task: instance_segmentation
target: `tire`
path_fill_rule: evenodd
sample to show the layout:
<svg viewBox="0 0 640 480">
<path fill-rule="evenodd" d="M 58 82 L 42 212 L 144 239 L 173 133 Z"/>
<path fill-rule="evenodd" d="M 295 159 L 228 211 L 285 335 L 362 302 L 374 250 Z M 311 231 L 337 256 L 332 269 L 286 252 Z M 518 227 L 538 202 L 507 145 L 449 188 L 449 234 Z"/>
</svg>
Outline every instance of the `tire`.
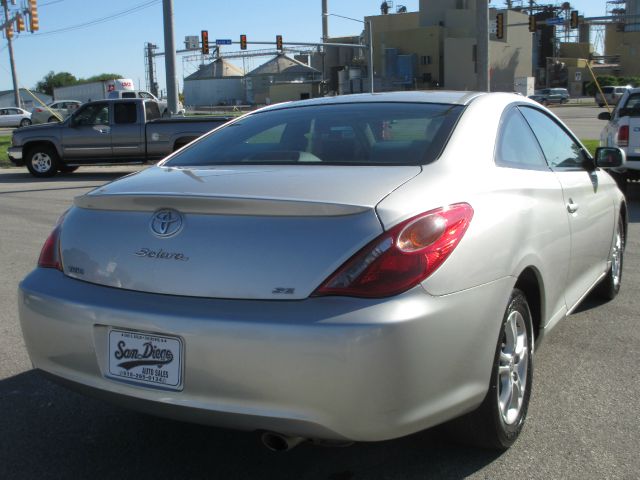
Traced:
<svg viewBox="0 0 640 480">
<path fill-rule="evenodd" d="M 517 439 L 525 423 L 532 388 L 534 340 L 531 315 L 525 295 L 519 289 L 514 289 L 511 295 L 502 321 L 491 372 L 491 377 L 488 392 L 479 408 L 472 412 L 451 422 L 449 432 L 453 434 L 456 441 L 487 449 L 504 450 L 510 447 Z"/>
<path fill-rule="evenodd" d="M 27 118 L 25 118 L 21 120 L 19 125 L 20 127 L 24 127 L 28 126 L 32 124 L 31 120 Z"/>
<path fill-rule="evenodd" d="M 609 260 L 611 265 L 605 277 L 596 288 L 595 293 L 603 299 L 608 301 L 612 300 L 618 295 L 621 285 L 622 278 L 623 260 L 625 245 L 625 239 L 623 219 L 619 217 L 614 236 L 614 242 L 610 254 Z"/>
<path fill-rule="evenodd" d="M 47 123 L 51 123 L 60 122 L 60 121 L 57 117 L 53 116 L 52 116 L 48 118 Z"/>
<path fill-rule="evenodd" d="M 30 148 L 27 153 L 25 160 L 25 163 L 30 173 L 34 176 L 40 178 L 52 177 L 57 173 L 59 161 L 57 153 L 53 147 L 45 145 Z"/>
<path fill-rule="evenodd" d="M 58 170 L 62 173 L 72 173 L 76 171 L 79 167 L 77 166 L 71 166 L 63 164 L 61 164 L 60 166 L 59 164 Z"/>
<path fill-rule="evenodd" d="M 600 103 L 597 105 L 601 108 L 604 107 L 604 104 Z"/>
</svg>

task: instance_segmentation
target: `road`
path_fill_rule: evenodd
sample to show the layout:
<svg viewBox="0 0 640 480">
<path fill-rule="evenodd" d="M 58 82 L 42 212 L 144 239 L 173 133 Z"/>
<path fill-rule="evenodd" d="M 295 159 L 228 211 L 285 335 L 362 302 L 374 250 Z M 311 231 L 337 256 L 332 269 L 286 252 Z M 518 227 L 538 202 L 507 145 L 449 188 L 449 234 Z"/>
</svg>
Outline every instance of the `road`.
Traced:
<svg viewBox="0 0 640 480">
<path fill-rule="evenodd" d="M 563 321 L 537 352 L 533 394 L 527 425 L 519 441 L 506 453 L 500 454 L 461 447 L 443 439 L 435 429 L 397 440 L 370 444 L 356 444 L 347 448 L 322 448 L 304 444 L 285 454 L 273 454 L 262 447 L 256 435 L 176 422 L 132 412 L 76 394 L 47 381 L 31 369 L 19 329 L 15 291 L 18 282 L 33 268 L 43 241 L 59 215 L 68 207 L 73 197 L 136 169 L 131 167 L 93 167 L 45 181 L 35 181 L 21 169 L 0 170 L 0 262 L 3 280 L 0 284 L 0 479 L 109 478 L 166 479 L 183 478 L 258 479 L 326 479 L 331 480 L 447 478 L 598 479 L 637 479 L 640 475 L 638 402 L 640 385 L 636 361 L 640 356 L 640 331 L 637 324 L 640 299 L 636 293 L 640 287 L 640 185 L 630 185 L 631 220 L 622 291 L 615 301 L 603 304 L 588 298 L 580 310 Z"/>
<path fill-rule="evenodd" d="M 584 105 L 580 106 L 551 106 L 551 111 L 564 121 L 576 135 L 580 139 L 584 140 L 588 139 L 599 140 L 601 131 L 605 126 L 607 121 L 597 120 L 598 114 L 607 110 L 594 105 Z"/>
</svg>

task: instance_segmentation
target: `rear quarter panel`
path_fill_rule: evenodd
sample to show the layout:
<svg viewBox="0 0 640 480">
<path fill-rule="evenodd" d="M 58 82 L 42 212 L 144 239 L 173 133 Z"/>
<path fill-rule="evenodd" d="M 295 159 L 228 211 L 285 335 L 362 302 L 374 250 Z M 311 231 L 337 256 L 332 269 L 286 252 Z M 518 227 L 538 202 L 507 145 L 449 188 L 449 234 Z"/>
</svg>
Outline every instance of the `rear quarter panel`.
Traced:
<svg viewBox="0 0 640 480">
<path fill-rule="evenodd" d="M 491 95 L 477 99 L 466 109 L 441 158 L 424 168 L 420 175 L 397 190 L 378 205 L 378 212 L 386 228 L 419 213 L 455 203 L 467 202 L 474 208 L 474 215 L 468 230 L 460 243 L 443 265 L 423 282 L 423 287 L 432 295 L 446 295 L 510 277 L 513 285 L 525 268 L 530 267 L 536 271 L 544 289 L 543 323 L 565 309 L 564 292 L 567 277 L 570 249 L 569 224 L 559 182 L 551 171 L 539 171 L 499 167 L 495 165 L 494 156 L 496 134 L 503 109 L 513 101 L 513 96 Z M 505 291 L 504 304 L 498 309 L 503 312 L 510 291 Z"/>
</svg>

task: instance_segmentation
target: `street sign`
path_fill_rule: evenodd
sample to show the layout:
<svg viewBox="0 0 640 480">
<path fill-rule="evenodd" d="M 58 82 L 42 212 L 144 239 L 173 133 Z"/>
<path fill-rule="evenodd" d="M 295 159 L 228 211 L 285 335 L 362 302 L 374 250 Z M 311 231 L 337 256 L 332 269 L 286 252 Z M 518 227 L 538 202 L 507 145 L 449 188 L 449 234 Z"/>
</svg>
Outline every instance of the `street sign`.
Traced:
<svg viewBox="0 0 640 480">
<path fill-rule="evenodd" d="M 230 39 L 216 39 L 215 43 L 217 44 L 215 45 L 230 45 L 232 44 L 232 40 Z"/>
<path fill-rule="evenodd" d="M 546 24 L 549 25 L 562 25 L 565 23 L 565 19 L 558 17 L 554 17 L 546 20 Z"/>
</svg>

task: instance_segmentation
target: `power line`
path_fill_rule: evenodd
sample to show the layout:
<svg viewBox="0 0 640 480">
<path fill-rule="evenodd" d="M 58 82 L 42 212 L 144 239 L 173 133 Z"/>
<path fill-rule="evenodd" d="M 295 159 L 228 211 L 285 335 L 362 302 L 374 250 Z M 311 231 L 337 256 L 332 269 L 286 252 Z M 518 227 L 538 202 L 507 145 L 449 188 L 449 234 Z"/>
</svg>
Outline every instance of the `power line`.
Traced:
<svg viewBox="0 0 640 480">
<path fill-rule="evenodd" d="M 32 34 L 23 38 L 30 38 L 63 33 L 107 22 L 131 14 L 159 3 L 162 0 L 151 0 L 125 10 L 103 17 L 83 23 L 44 32 Z M 54 3 L 58 3 L 56 2 L 51 2 L 48 4 Z"/>
</svg>

